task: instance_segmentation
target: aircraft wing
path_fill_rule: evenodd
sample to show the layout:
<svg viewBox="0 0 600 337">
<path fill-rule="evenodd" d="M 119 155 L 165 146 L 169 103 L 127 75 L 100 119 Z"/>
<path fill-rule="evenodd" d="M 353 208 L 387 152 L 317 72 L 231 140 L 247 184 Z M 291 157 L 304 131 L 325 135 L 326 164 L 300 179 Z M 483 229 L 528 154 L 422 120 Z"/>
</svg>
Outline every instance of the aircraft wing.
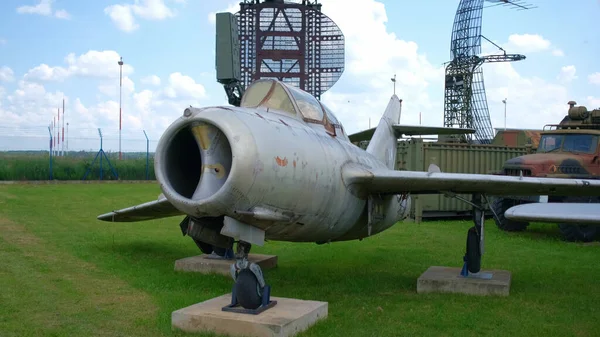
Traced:
<svg viewBox="0 0 600 337">
<path fill-rule="evenodd" d="M 138 205 L 107 213 L 97 216 L 99 220 L 114 222 L 130 222 L 152 220 L 167 217 L 182 215 L 183 213 L 174 207 L 166 198 L 162 197 L 157 200 L 148 202 Z"/>
<path fill-rule="evenodd" d="M 393 127 L 396 137 L 400 138 L 404 135 L 410 136 L 421 135 L 430 135 L 467 134 L 474 133 L 475 129 L 461 128 L 440 127 L 413 125 L 406 125 L 394 124 Z M 371 139 L 374 133 L 376 128 L 372 128 L 367 130 L 366 130 L 350 135 L 349 138 L 351 142 L 357 142 Z"/>
<path fill-rule="evenodd" d="M 596 196 L 600 194 L 600 180 L 522 177 L 481 174 L 447 173 L 442 173 L 437 166 L 431 164 L 429 172 L 392 170 L 386 169 L 370 169 L 357 165 L 344 167 L 343 176 L 344 183 L 357 193 L 364 194 L 397 194 L 407 192 L 418 194 L 436 194 L 448 192 L 452 193 L 484 193 L 488 195 L 556 195 L 567 196 L 571 195 L 584 196 Z"/>
<path fill-rule="evenodd" d="M 532 203 L 514 206 L 508 209 L 505 213 L 506 218 L 519 221 L 546 222 L 568 223 L 587 224 L 595 224 L 600 225 L 600 204 L 594 203 Z"/>
</svg>

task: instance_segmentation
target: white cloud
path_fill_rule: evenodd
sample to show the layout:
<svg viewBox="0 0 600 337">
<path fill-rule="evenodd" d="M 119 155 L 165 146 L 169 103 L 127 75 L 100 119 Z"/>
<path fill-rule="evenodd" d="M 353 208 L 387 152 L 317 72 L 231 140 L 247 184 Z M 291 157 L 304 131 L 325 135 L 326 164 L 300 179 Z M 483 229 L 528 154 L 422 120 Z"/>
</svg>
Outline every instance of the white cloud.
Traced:
<svg viewBox="0 0 600 337">
<path fill-rule="evenodd" d="M 172 98 L 195 99 L 201 99 L 206 97 L 206 92 L 204 86 L 195 82 L 195 80 L 178 72 L 172 73 L 169 77 L 169 85 L 165 88 L 164 93 L 167 97 Z"/>
<path fill-rule="evenodd" d="M 135 4 L 131 5 L 132 11 L 138 16 L 144 19 L 151 20 L 163 20 L 167 18 L 171 18 L 175 16 L 175 11 L 166 6 L 163 0 L 142 0 L 140 1 L 136 1 Z"/>
<path fill-rule="evenodd" d="M 52 10 L 51 5 L 53 1 L 51 0 L 40 0 L 38 4 L 34 6 L 22 6 L 17 8 L 17 13 L 24 14 L 37 14 L 41 15 L 48 16 L 52 14 Z"/>
<path fill-rule="evenodd" d="M 158 86 L 161 84 L 161 81 L 159 77 L 155 75 L 151 75 L 141 79 L 141 83 L 144 84 Z"/>
<path fill-rule="evenodd" d="M 597 73 L 590 74 L 588 77 L 588 79 L 589 83 L 593 84 L 600 85 L 600 72 L 595 72 Z"/>
<path fill-rule="evenodd" d="M 19 139 L 18 146 L 22 148 L 39 149 L 47 148 L 48 142 L 43 138 L 47 136 L 45 126 L 56 114 L 58 106 L 62 106 L 62 98 L 66 98 L 66 121 L 70 123 L 71 149 L 97 149 L 97 128 L 103 128 L 105 151 L 118 151 L 119 95 L 118 79 L 109 81 L 105 78 L 99 78 L 97 101 L 84 101 L 78 97 L 70 98 L 61 92 L 48 92 L 42 84 L 26 80 L 18 81 L 15 91 L 8 93 L 0 86 L 0 119 L 12 128 L 0 132 L 0 149 L 14 148 L 14 139 Z M 146 130 L 150 139 L 156 141 L 167 126 L 189 106 L 202 106 L 208 97 L 205 88 L 191 77 L 178 73 L 171 73 L 165 85 L 154 90 L 145 90 L 137 92 L 133 81 L 127 76 L 123 77 L 122 105 L 124 150 L 145 150 L 145 142 L 142 130 Z M 13 148 L 6 141 L 7 131 L 12 136 L 34 132 L 31 126 L 38 126 L 35 142 L 24 136 L 20 138 L 12 138 Z M 137 138 L 141 141 L 132 141 Z"/>
<path fill-rule="evenodd" d="M 519 52 L 527 53 L 543 51 L 549 49 L 551 45 L 550 41 L 537 34 L 511 34 L 508 39 L 508 45 L 512 47 Z"/>
<path fill-rule="evenodd" d="M 163 20 L 175 17 L 177 13 L 175 9 L 168 7 L 163 0 L 135 0 L 133 4 L 129 3 L 112 5 L 105 8 L 104 13 L 108 15 L 118 28 L 126 32 L 133 32 L 139 28 L 139 24 L 136 23 L 136 17 L 147 20 Z M 173 1 L 178 4 L 185 4 L 185 1 L 179 0 Z"/>
<path fill-rule="evenodd" d="M 216 23 L 216 14 L 220 12 L 227 12 L 234 13 L 238 12 L 240 8 L 239 4 L 240 2 L 238 1 L 236 2 L 231 2 L 228 6 L 228 7 L 222 10 L 215 12 L 210 12 L 208 15 L 208 19 L 209 23 L 214 24 Z"/>
<path fill-rule="evenodd" d="M 344 33 L 346 42 L 346 69 L 339 82 L 322 96 L 322 101 L 336 112 L 338 118 L 343 122 L 347 132 L 352 133 L 368 128 L 370 117 L 372 127 L 377 124 L 393 90 L 390 78 L 397 73 L 396 93 L 403 101 L 402 123 L 418 125 L 421 111 L 423 125 L 443 125 L 444 104 L 444 68 L 431 63 L 415 42 L 403 40 L 387 29 L 388 14 L 383 4 L 373 0 L 365 0 L 360 7 L 349 7 L 344 0 L 323 0 L 323 12 L 336 22 Z M 515 69 L 529 60 L 514 63 L 502 63 L 484 64 L 483 70 L 492 127 L 502 127 L 504 123 L 504 106 L 501 99 L 508 98 L 507 127 L 542 129 L 544 123 L 553 123 L 561 119 L 566 112 L 566 103 L 570 100 L 568 88 L 559 82 L 546 81 L 540 78 L 523 76 Z M 510 53 L 541 51 L 551 52 L 553 46 L 551 42 L 538 35 L 526 34 L 513 34 L 503 43 L 498 42 Z M 568 75 L 575 67 L 564 69 Z"/>
<path fill-rule="evenodd" d="M 29 5 L 21 6 L 16 9 L 17 13 L 22 14 L 36 14 L 44 16 L 53 16 L 52 4 L 55 0 L 40 0 L 36 5 L 32 6 Z M 54 11 L 54 17 L 61 19 L 70 19 L 70 14 L 66 10 L 62 9 Z"/>
<path fill-rule="evenodd" d="M 344 33 L 346 44 L 346 69 L 338 84 L 323 95 L 322 101 L 334 111 L 349 133 L 367 128 L 370 117 L 372 126 L 376 125 L 392 93 L 391 77 L 397 73 L 396 93 L 404 101 L 401 123 L 418 124 L 421 111 L 424 125 L 443 125 L 444 69 L 441 65 L 433 64 L 415 42 L 402 39 L 387 29 L 388 14 L 383 4 L 374 0 L 363 0 L 361 7 L 349 6 L 345 0 L 323 0 L 323 9 L 340 27 Z M 98 101 L 83 101 L 74 96 L 66 111 L 73 111 L 69 120 L 75 130 L 91 129 L 91 137 L 96 139 L 95 128 L 102 127 L 108 139 L 114 136 L 115 127 L 118 123 L 118 54 L 113 51 L 91 51 L 81 55 L 70 54 L 65 60 L 66 64 L 53 67 L 43 64 L 30 70 L 15 92 L 6 92 L 3 100 L 0 96 L 0 120 L 18 126 L 50 119 L 63 93 L 48 93 L 36 80 L 62 79 L 67 81 L 74 76 L 97 77 Z M 493 126 L 502 128 L 504 107 L 501 100 L 507 97 L 507 127 L 542 129 L 544 124 L 559 122 L 566 113 L 566 102 L 577 97 L 569 93 L 567 82 L 561 82 L 551 76 L 548 80 L 520 75 L 517 70 L 531 61 L 525 60 L 520 62 L 485 64 L 483 68 L 489 108 Z M 134 68 L 127 64 L 124 68 L 123 113 L 123 129 L 142 137 L 141 128 L 147 130 L 151 139 L 157 140 L 161 133 L 188 105 L 203 106 L 210 98 L 206 88 L 218 88 L 219 103 L 224 103 L 222 89 L 214 83 L 214 73 L 203 82 L 201 77 L 196 79 L 176 71 L 161 79 L 154 75 L 141 78 L 140 83 L 153 85 L 155 87 L 136 87 L 129 79 Z M 568 66 L 563 69 L 549 69 L 550 74 L 563 74 L 566 79 L 575 77 L 575 69 Z M 553 52 L 553 44 L 537 43 L 535 50 Z M 587 106 L 600 106 L 600 99 L 587 96 Z M 523 42 L 513 36 L 512 41 L 497 42 L 502 46 Z M 515 47 L 506 52 L 527 53 Z M 107 140 L 104 147 L 115 149 Z M 131 7 L 127 7 L 132 15 L 136 15 Z M 98 148 L 95 141 L 92 146 Z"/>
<path fill-rule="evenodd" d="M 25 80 L 55 81 L 62 81 L 67 78 L 73 76 L 95 77 L 104 78 L 119 78 L 119 67 L 118 62 L 120 58 L 119 54 L 115 51 L 108 50 L 102 51 L 91 50 L 78 56 L 73 53 L 71 53 L 65 57 L 66 67 L 58 66 L 50 66 L 46 64 L 42 64 L 31 69 L 24 76 Z M 123 66 L 123 74 L 126 75 L 133 73 L 133 67 L 126 63 Z"/>
<path fill-rule="evenodd" d="M 109 96 L 113 98 L 118 98 L 119 94 L 119 85 L 118 81 L 112 81 L 111 83 L 104 83 L 98 86 L 98 90 L 103 94 Z M 135 92 L 135 84 L 129 77 L 125 76 L 122 79 L 122 91 L 127 95 Z M 117 82 L 113 84 L 112 82 Z"/>
<path fill-rule="evenodd" d="M 35 79 L 43 81 L 62 81 L 69 76 L 69 72 L 67 69 L 60 67 L 51 67 L 45 64 L 40 65 L 35 67 L 29 70 L 25 75 L 24 79 Z"/>
<path fill-rule="evenodd" d="M 539 34 L 513 34 L 509 36 L 508 41 L 504 46 L 504 49 L 511 53 L 531 53 L 547 51 L 551 50 L 551 54 L 558 57 L 564 57 L 564 52 L 560 49 L 552 45 L 552 43 Z"/>
<path fill-rule="evenodd" d="M 104 9 L 105 14 L 109 15 L 111 19 L 115 24 L 117 28 L 126 32 L 131 32 L 139 28 L 139 25 L 135 21 L 130 7 L 122 5 L 112 5 Z"/>
<path fill-rule="evenodd" d="M 55 13 L 55 17 L 59 18 L 60 19 L 70 19 L 71 17 L 69 13 L 65 10 L 57 10 Z"/>
<path fill-rule="evenodd" d="M 591 96 L 588 96 L 587 99 L 587 105 L 588 109 L 600 109 L 600 98 L 595 97 Z"/>
<path fill-rule="evenodd" d="M 372 0 L 364 0 L 360 6 L 347 6 L 347 1 L 339 0 L 323 0 L 323 10 L 341 29 L 345 38 L 345 49 L 346 69 L 338 83 L 322 96 L 322 101 L 333 110 L 344 125 L 347 132 L 351 133 L 367 128 L 370 117 L 372 126 L 377 124 L 392 94 L 393 86 L 390 78 L 397 74 L 396 93 L 403 101 L 402 123 L 417 124 L 420 110 L 424 115 L 424 124 L 441 125 L 443 119 L 441 114 L 442 108 L 441 101 L 429 95 L 429 89 L 433 87 L 439 99 L 443 94 L 443 67 L 431 64 L 425 55 L 420 51 L 416 42 L 403 40 L 387 30 L 386 24 L 388 19 L 385 7 L 382 3 Z M 434 110 L 439 118 L 432 117 Z M 344 91 L 342 87 L 350 88 Z M 355 22 L 362 22 L 358 26 Z"/>
<path fill-rule="evenodd" d="M 8 82 L 13 81 L 14 77 L 14 73 L 12 69 L 6 66 L 2 66 L 1 68 L 0 66 L 0 82 Z"/>
<path fill-rule="evenodd" d="M 558 76 L 559 81 L 564 82 L 570 82 L 575 79 L 577 78 L 576 73 L 576 69 L 574 65 L 570 65 L 568 66 L 563 66 Z"/>
</svg>

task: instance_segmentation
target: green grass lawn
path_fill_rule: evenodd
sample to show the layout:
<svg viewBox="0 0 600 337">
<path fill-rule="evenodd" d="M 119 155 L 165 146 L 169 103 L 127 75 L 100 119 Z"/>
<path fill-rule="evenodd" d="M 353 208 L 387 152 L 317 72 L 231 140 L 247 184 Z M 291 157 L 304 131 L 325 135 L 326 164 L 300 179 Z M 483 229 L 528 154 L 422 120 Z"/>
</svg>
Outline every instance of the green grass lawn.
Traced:
<svg viewBox="0 0 600 337">
<path fill-rule="evenodd" d="M 366 240 L 325 245 L 270 242 L 263 247 L 253 247 L 252 253 L 278 254 L 279 267 L 264 272 L 275 296 L 324 301 L 329 302 L 329 317 L 302 334 L 302 336 L 539 336 L 600 336 L 600 246 L 563 242 L 555 225 L 533 225 L 527 233 L 513 234 L 498 231 L 492 220 L 488 220 L 483 268 L 509 269 L 513 278 L 510 297 L 480 297 L 452 294 L 416 294 L 416 280 L 430 265 L 461 266 L 467 230 L 472 224 L 467 221 L 427 222 L 422 224 L 402 223 L 385 232 Z M 156 184 L 87 184 L 83 185 L 26 185 L 0 186 L 0 336 L 161 336 L 186 335 L 171 331 L 170 316 L 173 311 L 231 291 L 232 280 L 225 276 L 174 272 L 174 260 L 200 254 L 192 240 L 182 235 L 178 226 L 180 217 L 139 223 L 109 223 L 97 221 L 96 216 L 111 210 L 155 199 L 160 192 Z"/>
</svg>

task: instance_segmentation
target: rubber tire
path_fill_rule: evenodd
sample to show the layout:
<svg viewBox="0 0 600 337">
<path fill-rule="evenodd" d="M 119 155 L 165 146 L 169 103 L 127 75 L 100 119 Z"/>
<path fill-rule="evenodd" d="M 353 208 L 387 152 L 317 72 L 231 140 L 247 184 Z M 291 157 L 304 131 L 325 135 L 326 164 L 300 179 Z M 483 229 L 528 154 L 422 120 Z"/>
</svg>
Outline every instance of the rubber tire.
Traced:
<svg viewBox="0 0 600 337">
<path fill-rule="evenodd" d="M 239 272 L 235 283 L 237 300 L 242 307 L 246 309 L 255 309 L 259 307 L 262 303 L 262 289 L 259 284 L 257 279 L 253 272 L 248 269 L 244 269 Z"/>
<path fill-rule="evenodd" d="M 195 239 L 193 239 L 198 248 L 202 251 L 202 253 L 209 255 L 210 254 L 213 252 L 213 246 L 211 245 Z"/>
<path fill-rule="evenodd" d="M 591 242 L 595 240 L 600 234 L 599 227 L 594 225 L 578 225 L 570 223 L 559 223 L 558 226 L 565 240 L 571 242 Z M 571 196 L 563 199 L 562 202 L 565 203 L 600 203 L 600 198 L 595 197 L 591 201 L 589 197 L 583 197 Z"/>
<path fill-rule="evenodd" d="M 527 222 L 510 220 L 506 218 L 504 214 L 506 210 L 512 207 L 524 203 L 521 201 L 513 199 L 502 198 L 498 198 L 493 201 L 492 206 L 493 212 L 497 215 L 497 219 L 494 215 L 494 220 L 497 226 L 500 230 L 507 231 L 517 232 L 518 231 L 524 231 L 528 227 L 529 223 Z"/>
<path fill-rule="evenodd" d="M 477 273 L 480 271 L 481 265 L 480 239 L 475 227 L 471 227 L 468 232 L 466 246 L 466 254 L 468 271 L 471 273 Z"/>
<path fill-rule="evenodd" d="M 558 224 L 558 226 L 565 240 L 571 242 L 593 242 L 600 232 L 598 226 L 592 225 L 576 225 L 564 223 Z"/>
</svg>

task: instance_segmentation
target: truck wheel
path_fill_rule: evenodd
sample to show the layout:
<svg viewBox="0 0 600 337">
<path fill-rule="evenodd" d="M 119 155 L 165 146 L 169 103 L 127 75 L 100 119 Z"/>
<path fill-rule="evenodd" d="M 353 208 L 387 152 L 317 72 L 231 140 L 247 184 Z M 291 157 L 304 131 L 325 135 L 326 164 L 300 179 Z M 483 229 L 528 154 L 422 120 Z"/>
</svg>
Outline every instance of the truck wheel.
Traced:
<svg viewBox="0 0 600 337">
<path fill-rule="evenodd" d="M 496 198 L 493 202 L 491 206 L 498 218 L 494 217 L 495 222 L 498 228 L 505 231 L 522 231 L 526 229 L 529 224 L 528 222 L 510 220 L 506 218 L 504 214 L 506 210 L 512 207 L 522 203 L 522 201 L 513 199 L 501 198 Z"/>
<path fill-rule="evenodd" d="M 584 242 L 590 242 L 594 240 L 598 234 L 598 226 L 590 225 L 577 225 L 562 223 L 558 225 L 558 226 L 562 234 L 566 241 L 575 242 L 579 241 Z"/>
<path fill-rule="evenodd" d="M 599 227 L 594 225 L 577 225 L 566 223 L 559 223 L 558 226 L 565 240 L 571 242 L 590 242 L 595 240 L 600 233 Z M 562 202 L 567 203 L 600 203 L 600 198 L 596 197 L 579 197 L 571 196 L 563 199 Z"/>
</svg>

